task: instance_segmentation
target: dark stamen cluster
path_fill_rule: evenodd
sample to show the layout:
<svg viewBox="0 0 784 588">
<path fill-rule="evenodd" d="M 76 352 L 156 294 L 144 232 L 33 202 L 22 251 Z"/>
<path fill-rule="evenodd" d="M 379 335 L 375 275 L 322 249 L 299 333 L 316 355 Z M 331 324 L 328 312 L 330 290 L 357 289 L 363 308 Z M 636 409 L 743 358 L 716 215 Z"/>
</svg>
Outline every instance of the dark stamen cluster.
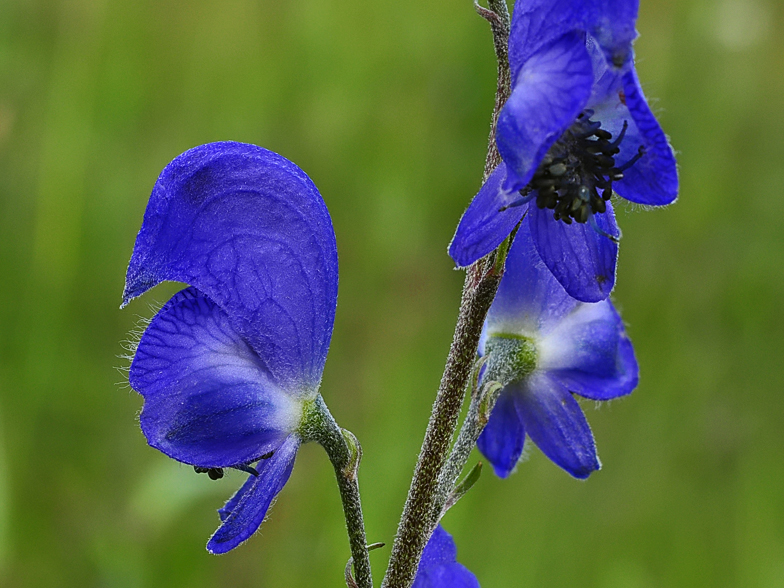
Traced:
<svg viewBox="0 0 784 588">
<path fill-rule="evenodd" d="M 601 122 L 591 120 L 594 111 L 586 110 L 578 116 L 575 122 L 549 150 L 529 184 L 531 188 L 537 191 L 536 204 L 541 209 L 547 208 L 554 210 L 554 218 L 569 224 L 573 221 L 585 224 L 592 213 L 605 213 L 606 203 L 612 195 L 612 182 L 623 179 L 623 171 L 630 167 L 644 155 L 644 147 L 640 146 L 637 154 L 628 162 L 620 166 L 616 166 L 614 157 L 620 152 L 620 145 L 625 136 L 629 123 L 624 122 L 623 129 L 615 140 L 611 142 L 612 134 L 601 128 Z M 598 189 L 602 190 L 601 196 Z"/>
<path fill-rule="evenodd" d="M 196 473 L 207 473 L 211 480 L 216 480 L 221 479 L 224 475 L 223 468 L 205 468 L 197 466 L 193 466 Z"/>
<path fill-rule="evenodd" d="M 197 466 L 193 466 L 196 473 L 207 473 L 211 480 L 216 480 L 221 479 L 224 475 L 223 468 L 208 468 Z M 253 462 L 249 462 L 248 464 L 241 464 L 230 467 L 250 474 L 258 478 L 259 474 L 258 471 L 249 464 Z M 268 459 L 274 455 L 274 451 L 270 451 L 259 458 L 263 460 Z"/>
</svg>

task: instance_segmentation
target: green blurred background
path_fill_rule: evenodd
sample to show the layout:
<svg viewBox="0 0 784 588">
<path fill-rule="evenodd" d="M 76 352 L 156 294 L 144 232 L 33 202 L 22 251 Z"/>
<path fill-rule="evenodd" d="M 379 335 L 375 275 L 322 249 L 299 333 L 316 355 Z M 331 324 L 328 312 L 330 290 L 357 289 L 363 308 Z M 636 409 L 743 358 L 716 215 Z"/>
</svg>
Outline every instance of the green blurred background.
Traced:
<svg viewBox="0 0 784 588">
<path fill-rule="evenodd" d="M 319 446 L 302 449 L 294 473 L 259 534 L 226 557 L 209 556 L 203 546 L 219 521 L 215 512 L 242 481 L 235 473 L 216 483 L 148 448 L 136 422 L 142 399 L 125 382 L 122 343 L 153 303 L 164 303 L 178 286 L 164 284 L 121 313 L 118 309 L 126 266 L 151 188 L 160 170 L 175 156 L 198 143 L 230 139 L 263 145 L 295 161 L 313 178 L 330 208 L 338 240 L 342 276 L 336 325 L 321 391 L 341 424 L 355 432 L 366 450 L 360 474 L 370 541 L 391 541 L 452 334 L 462 281 L 445 252 L 457 221 L 480 183 L 494 89 L 495 66 L 488 26 L 473 11 L 470 1 L 252 0 L 0 0 L 0 584 L 4 587 L 340 587 L 348 550 L 332 469 Z M 617 208 L 624 234 L 614 300 L 621 307 L 641 363 L 642 380 L 633 396 L 597 408 L 585 403 L 605 468 L 585 482 L 574 481 L 533 449 L 514 477 L 501 481 L 489 472 L 444 521 L 458 543 L 460 560 L 476 573 L 484 587 L 784 587 L 784 331 L 782 255 L 784 251 L 784 7 L 781 0 L 642 0 L 637 47 L 639 77 L 679 155 L 682 197 L 674 207 L 649 212 L 622 204 Z M 378 579 L 385 568 L 389 547 L 371 554 Z"/>
</svg>

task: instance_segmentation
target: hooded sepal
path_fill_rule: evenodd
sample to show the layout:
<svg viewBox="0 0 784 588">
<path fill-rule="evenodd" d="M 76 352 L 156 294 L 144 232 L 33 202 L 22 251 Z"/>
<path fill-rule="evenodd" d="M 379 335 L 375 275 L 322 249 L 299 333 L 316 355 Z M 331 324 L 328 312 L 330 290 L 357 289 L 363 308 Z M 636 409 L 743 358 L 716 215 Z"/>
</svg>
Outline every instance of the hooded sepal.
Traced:
<svg viewBox="0 0 784 588">
<path fill-rule="evenodd" d="M 271 376 L 279 385 L 293 391 L 318 387 L 332 332 L 337 295 L 338 272 L 335 239 L 329 215 L 316 187 L 299 167 L 277 154 L 256 146 L 228 141 L 198 146 L 177 157 L 164 169 L 154 187 L 128 268 L 123 305 L 163 280 L 182 281 L 196 287 L 225 311 L 233 327 L 264 361 Z"/>
</svg>

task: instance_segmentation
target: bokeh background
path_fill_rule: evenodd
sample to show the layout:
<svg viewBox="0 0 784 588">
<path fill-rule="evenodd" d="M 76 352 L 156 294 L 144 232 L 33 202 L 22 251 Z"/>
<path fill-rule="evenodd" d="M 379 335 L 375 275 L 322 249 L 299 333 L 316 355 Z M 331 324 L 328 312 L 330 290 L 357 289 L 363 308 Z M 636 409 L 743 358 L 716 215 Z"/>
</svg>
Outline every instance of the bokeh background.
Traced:
<svg viewBox="0 0 784 588">
<path fill-rule="evenodd" d="M 333 217 L 340 253 L 341 281 L 336 325 L 321 391 L 341 424 L 355 432 L 365 448 L 361 479 L 369 540 L 391 542 L 450 341 L 463 281 L 445 252 L 457 221 L 480 184 L 496 70 L 488 26 L 473 11 L 470 1 L 363 0 L 0 0 L 0 585 L 7 587 L 340 587 L 348 550 L 332 469 L 319 446 L 307 445 L 261 532 L 228 556 L 209 556 L 203 546 L 219 521 L 215 512 L 243 480 L 235 473 L 216 483 L 148 448 L 136 422 L 142 399 L 126 385 L 123 343 L 138 322 L 179 288 L 165 284 L 119 312 L 124 272 L 152 185 L 166 162 L 196 144 L 231 139 L 259 144 L 285 155 L 305 169 L 321 190 Z M 460 560 L 476 573 L 484 587 L 554 587 L 641 588 L 665 586 L 784 587 L 784 272 L 784 69 L 784 6 L 780 0 L 642 0 L 637 47 L 639 76 L 680 157 L 681 200 L 663 211 L 618 206 L 624 236 L 614 300 L 622 310 L 642 367 L 641 384 L 631 397 L 598 407 L 585 403 L 605 468 L 585 482 L 576 482 L 533 449 L 512 478 L 498 481 L 489 471 L 444 521 L 458 543 Z M 389 547 L 371 554 L 378 579 L 385 568 Z"/>
</svg>

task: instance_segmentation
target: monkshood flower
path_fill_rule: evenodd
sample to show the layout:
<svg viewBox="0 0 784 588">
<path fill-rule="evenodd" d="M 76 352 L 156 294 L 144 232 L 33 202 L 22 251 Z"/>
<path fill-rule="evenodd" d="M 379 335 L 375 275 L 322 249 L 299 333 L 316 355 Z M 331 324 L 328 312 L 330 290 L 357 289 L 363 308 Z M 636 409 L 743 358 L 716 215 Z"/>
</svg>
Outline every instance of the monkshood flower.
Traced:
<svg viewBox="0 0 784 588">
<path fill-rule="evenodd" d="M 164 280 L 184 282 L 191 286 L 175 295 L 155 316 L 140 339 L 130 370 L 130 385 L 144 397 L 140 427 L 152 447 L 217 479 L 225 467 L 249 472 L 247 481 L 219 512 L 222 524 L 206 545 L 213 554 L 229 551 L 251 536 L 262 522 L 270 504 L 289 478 L 299 446 L 306 439 L 303 432 L 308 410 L 322 401 L 318 391 L 333 327 L 339 281 L 335 238 L 328 211 L 316 187 L 300 168 L 277 154 L 253 145 L 224 142 L 198 146 L 177 157 L 164 169 L 154 186 L 128 268 L 122 306 Z"/>
<path fill-rule="evenodd" d="M 480 353 L 487 356 L 483 380 L 499 382 L 503 387 L 488 422 L 477 443 L 480 450 L 491 463 L 498 477 L 506 477 L 513 471 L 522 453 L 527 435 L 553 462 L 577 478 L 585 478 L 600 467 L 592 432 L 574 394 L 596 401 L 608 400 L 630 393 L 638 383 L 638 367 L 631 343 L 627 337 L 620 317 L 609 300 L 592 303 L 582 303 L 570 297 L 545 266 L 538 254 L 528 227 L 524 224 L 517 233 L 506 260 L 506 268 L 495 299 L 488 313 L 480 343 Z"/>
<path fill-rule="evenodd" d="M 479 584 L 475 576 L 464 566 L 456 561 L 457 550 L 451 535 L 439 524 L 429 540 L 423 553 L 412 588 L 479 588 Z"/>
<path fill-rule="evenodd" d="M 515 5 L 509 41 L 512 93 L 500 114 L 495 140 L 503 161 L 488 179 L 462 217 L 449 251 L 458 266 L 467 266 L 496 248 L 525 216 L 540 258 L 570 295 L 586 303 L 606 299 L 614 285 L 619 233 L 610 201 L 613 192 L 634 203 L 653 206 L 667 205 L 677 198 L 678 180 L 674 153 L 644 97 L 633 65 L 633 46 L 638 0 L 602 0 L 588 3 L 581 0 L 518 0 Z"/>
</svg>

